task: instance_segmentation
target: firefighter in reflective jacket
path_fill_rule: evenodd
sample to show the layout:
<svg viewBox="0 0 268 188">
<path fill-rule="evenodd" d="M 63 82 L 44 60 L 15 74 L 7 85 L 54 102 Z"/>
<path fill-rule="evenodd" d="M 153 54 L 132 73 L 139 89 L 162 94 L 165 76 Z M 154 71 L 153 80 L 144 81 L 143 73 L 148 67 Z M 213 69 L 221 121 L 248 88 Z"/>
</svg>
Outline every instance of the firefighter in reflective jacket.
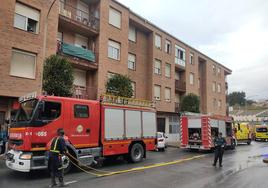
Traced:
<svg viewBox="0 0 268 188">
<path fill-rule="evenodd" d="M 66 144 L 64 138 L 64 130 L 61 128 L 57 130 L 57 132 L 58 136 L 54 137 L 51 143 L 50 147 L 48 163 L 48 168 L 50 173 L 51 179 L 51 183 L 50 187 L 53 187 L 57 185 L 56 183 L 56 179 L 54 178 L 58 177 L 59 181 L 59 185 L 60 187 L 64 187 L 65 185 L 63 179 L 63 171 L 61 158 L 63 154 L 65 154 L 67 151 Z"/>
<path fill-rule="evenodd" d="M 217 137 L 215 137 L 214 141 L 215 149 L 215 153 L 213 166 L 217 166 L 216 165 L 219 158 L 219 166 L 222 167 L 222 161 L 224 150 L 226 144 L 226 140 L 222 137 L 222 133 L 220 132 Z"/>
</svg>

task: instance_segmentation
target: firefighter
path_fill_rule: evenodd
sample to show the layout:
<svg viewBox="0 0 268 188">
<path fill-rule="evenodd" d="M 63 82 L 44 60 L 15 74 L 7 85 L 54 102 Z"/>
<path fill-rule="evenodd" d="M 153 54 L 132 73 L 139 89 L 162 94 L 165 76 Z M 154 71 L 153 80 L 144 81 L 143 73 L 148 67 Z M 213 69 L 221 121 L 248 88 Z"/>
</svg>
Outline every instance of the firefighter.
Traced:
<svg viewBox="0 0 268 188">
<path fill-rule="evenodd" d="M 59 181 L 59 186 L 62 187 L 67 186 L 64 184 L 63 177 L 63 171 L 61 158 L 63 154 L 66 154 L 67 152 L 66 144 L 64 138 L 64 130 L 61 128 L 60 127 L 57 131 L 57 136 L 53 138 L 50 147 L 48 163 L 48 166 L 51 178 L 51 183 L 50 187 L 53 187 L 57 185 L 56 180 L 55 178 L 58 177 Z"/>
<path fill-rule="evenodd" d="M 226 144 L 226 140 L 222 137 L 222 133 L 221 132 L 217 135 L 219 136 L 216 136 L 214 140 L 215 152 L 213 167 L 214 165 L 215 167 L 219 158 L 219 167 L 222 167 L 222 161 L 224 150 Z"/>
</svg>

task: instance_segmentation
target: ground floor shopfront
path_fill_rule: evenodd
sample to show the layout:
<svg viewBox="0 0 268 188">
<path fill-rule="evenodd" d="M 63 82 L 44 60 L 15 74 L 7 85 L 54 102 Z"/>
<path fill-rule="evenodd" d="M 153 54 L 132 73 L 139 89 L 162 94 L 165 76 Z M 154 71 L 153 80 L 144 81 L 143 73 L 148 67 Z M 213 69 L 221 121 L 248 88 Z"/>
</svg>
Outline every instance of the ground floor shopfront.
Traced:
<svg viewBox="0 0 268 188">
<path fill-rule="evenodd" d="M 158 112 L 157 115 L 157 131 L 160 132 L 164 132 L 167 137 L 166 143 L 169 145 L 179 146 L 180 142 L 180 119 L 178 113 L 164 113 Z"/>
</svg>

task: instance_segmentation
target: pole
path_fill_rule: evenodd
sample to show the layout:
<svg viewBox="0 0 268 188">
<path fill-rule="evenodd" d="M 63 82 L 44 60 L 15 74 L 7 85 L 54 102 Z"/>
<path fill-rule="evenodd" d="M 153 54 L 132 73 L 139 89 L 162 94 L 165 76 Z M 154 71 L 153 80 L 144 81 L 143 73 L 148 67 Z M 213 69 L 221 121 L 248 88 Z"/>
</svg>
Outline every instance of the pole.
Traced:
<svg viewBox="0 0 268 188">
<path fill-rule="evenodd" d="M 48 19 L 49 15 L 53 6 L 57 0 L 53 0 L 53 1 L 50 6 L 47 14 L 45 20 L 44 33 L 43 48 L 43 60 L 42 64 L 41 77 L 41 82 L 40 93 L 42 96 L 43 80 L 43 76 L 44 62 L 46 55 L 46 51 L 47 39 L 47 35 Z"/>
</svg>

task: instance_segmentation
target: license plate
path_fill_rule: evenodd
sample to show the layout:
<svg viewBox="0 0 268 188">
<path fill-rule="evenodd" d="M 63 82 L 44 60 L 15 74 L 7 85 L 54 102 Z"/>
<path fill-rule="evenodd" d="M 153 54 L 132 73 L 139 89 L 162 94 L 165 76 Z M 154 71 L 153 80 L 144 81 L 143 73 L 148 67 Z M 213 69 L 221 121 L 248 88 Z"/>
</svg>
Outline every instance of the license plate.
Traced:
<svg viewBox="0 0 268 188">
<path fill-rule="evenodd" d="M 12 163 L 8 163 L 9 168 L 10 167 L 13 167 L 13 164 Z"/>
</svg>

